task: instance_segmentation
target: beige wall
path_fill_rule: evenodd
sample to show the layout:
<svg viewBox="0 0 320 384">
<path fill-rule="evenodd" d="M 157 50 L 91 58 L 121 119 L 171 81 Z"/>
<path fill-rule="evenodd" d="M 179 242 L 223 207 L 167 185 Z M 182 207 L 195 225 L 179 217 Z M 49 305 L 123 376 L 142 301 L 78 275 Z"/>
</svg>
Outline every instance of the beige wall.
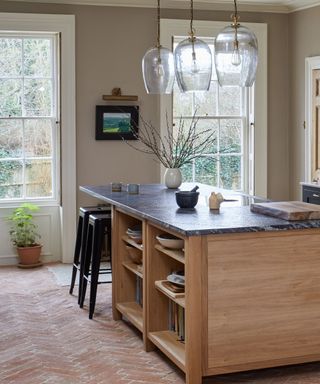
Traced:
<svg viewBox="0 0 320 384">
<path fill-rule="evenodd" d="M 20 3 L 1 1 L 0 12 L 24 12 L 74 14 L 76 18 L 76 31 L 77 129 L 77 184 L 101 184 L 116 180 L 128 182 L 150 183 L 159 181 L 159 166 L 147 156 L 135 151 L 122 142 L 95 141 L 94 136 L 95 114 L 95 105 L 103 103 L 101 98 L 103 94 L 110 93 L 112 88 L 116 86 L 121 87 L 124 93 L 138 95 L 141 112 L 146 120 L 151 120 L 155 125 L 159 121 L 158 108 L 158 97 L 145 94 L 141 72 L 141 59 L 148 48 L 155 43 L 155 9 L 126 8 Z M 268 196 L 274 199 L 287 199 L 289 195 L 289 169 L 288 124 L 289 105 L 288 98 L 288 15 L 264 13 L 241 13 L 241 20 L 249 22 L 262 22 L 268 24 L 268 45 L 269 49 L 268 70 L 268 120 L 269 124 L 268 139 Z M 224 20 L 229 24 L 230 12 L 202 12 L 196 12 L 195 18 L 206 20 Z M 162 17 L 171 18 L 188 18 L 190 12 L 179 10 L 163 10 Z M 83 204 L 87 199 L 80 192 L 79 203 Z"/>
<path fill-rule="evenodd" d="M 291 199 L 300 199 L 301 195 L 301 189 L 299 182 L 304 181 L 304 167 L 305 163 L 304 140 L 304 132 L 303 123 L 305 119 L 305 58 L 312 56 L 320 56 L 320 22 L 320 7 L 313 8 L 294 13 L 289 16 L 289 29 L 290 41 L 289 50 L 290 54 L 289 58 L 290 68 L 290 110 L 289 133 L 291 154 L 290 152 L 291 176 L 290 182 L 291 190 Z"/>
</svg>

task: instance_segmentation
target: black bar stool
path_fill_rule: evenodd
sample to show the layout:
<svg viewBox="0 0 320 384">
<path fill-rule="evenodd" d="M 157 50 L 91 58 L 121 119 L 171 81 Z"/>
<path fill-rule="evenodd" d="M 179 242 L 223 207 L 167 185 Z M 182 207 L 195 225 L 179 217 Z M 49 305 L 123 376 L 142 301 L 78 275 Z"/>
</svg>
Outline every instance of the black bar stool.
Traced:
<svg viewBox="0 0 320 384">
<path fill-rule="evenodd" d="M 89 218 L 90 214 L 102 214 L 111 212 L 111 206 L 100 205 L 102 206 L 84 207 L 80 207 L 79 212 L 78 224 L 75 247 L 73 265 L 71 281 L 69 292 L 71 295 L 73 292 L 77 273 L 78 269 L 80 273 L 79 276 L 78 302 L 80 305 L 80 299 L 82 288 L 81 288 L 84 265 L 85 255 L 86 249 L 88 228 Z"/>
<path fill-rule="evenodd" d="M 84 269 L 82 277 L 80 304 L 80 307 L 83 308 L 86 293 L 87 283 L 90 283 L 89 319 L 92 319 L 94 311 L 98 284 L 107 283 L 111 283 L 111 281 L 99 281 L 99 275 L 104 274 L 111 274 L 112 270 L 111 239 L 111 213 L 102 215 L 92 214 L 89 216 L 87 244 L 85 256 Z M 110 268 L 100 268 L 101 256 L 106 235 L 107 235 L 107 248 L 110 252 Z M 91 265 L 91 271 L 90 268 L 90 263 Z"/>
</svg>

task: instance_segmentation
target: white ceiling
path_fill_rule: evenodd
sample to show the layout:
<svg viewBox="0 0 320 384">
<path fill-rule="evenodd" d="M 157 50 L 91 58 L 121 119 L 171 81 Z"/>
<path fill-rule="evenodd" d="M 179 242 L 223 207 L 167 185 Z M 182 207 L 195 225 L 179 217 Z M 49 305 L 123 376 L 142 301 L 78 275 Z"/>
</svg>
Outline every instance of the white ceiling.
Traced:
<svg viewBox="0 0 320 384">
<path fill-rule="evenodd" d="M 320 5 L 320 0 L 243 0 L 238 0 L 238 5 L 239 11 L 250 11 L 271 12 L 288 13 Z M 157 0 L 8 0 L 12 1 L 37 2 L 46 3 L 75 4 L 89 5 L 112 6 L 139 7 L 156 7 Z M 231 10 L 233 7 L 233 0 L 194 0 L 194 9 L 217 10 Z M 190 0 L 161 0 L 161 8 L 188 8 L 190 4 Z"/>
</svg>

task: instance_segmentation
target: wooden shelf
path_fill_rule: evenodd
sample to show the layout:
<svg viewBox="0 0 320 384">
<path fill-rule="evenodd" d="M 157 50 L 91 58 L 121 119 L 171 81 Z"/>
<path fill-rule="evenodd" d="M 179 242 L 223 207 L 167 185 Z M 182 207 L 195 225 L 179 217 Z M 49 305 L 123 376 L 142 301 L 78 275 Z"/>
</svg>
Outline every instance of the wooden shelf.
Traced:
<svg viewBox="0 0 320 384">
<path fill-rule="evenodd" d="M 151 341 L 168 357 L 183 371 L 185 372 L 185 346 L 182 342 L 177 339 L 176 333 L 169 331 L 161 331 L 157 332 L 151 332 L 148 336 Z"/>
<path fill-rule="evenodd" d="M 142 269 L 142 264 L 136 264 L 132 262 L 128 261 L 124 261 L 126 262 L 122 262 L 122 264 L 125 268 L 129 270 L 141 278 L 143 278 L 143 275 L 141 271 Z"/>
<path fill-rule="evenodd" d="M 138 96 L 132 95 L 115 96 L 109 95 L 104 95 L 102 96 L 103 100 L 108 101 L 138 101 Z"/>
<path fill-rule="evenodd" d="M 184 264 L 185 262 L 184 252 L 181 250 L 174 250 L 165 248 L 159 244 L 156 244 L 155 247 L 157 250 L 178 261 Z"/>
<path fill-rule="evenodd" d="M 116 307 L 122 314 L 124 316 L 138 329 L 142 332 L 143 332 L 143 316 L 142 307 L 138 304 L 135 302 L 128 302 L 126 303 L 118 303 L 117 302 Z"/>
<path fill-rule="evenodd" d="M 121 88 L 117 87 L 116 87 L 112 89 L 111 95 L 104 95 L 102 96 L 103 100 L 108 101 L 136 101 L 138 100 L 138 96 L 134 95 L 122 95 Z"/>
<path fill-rule="evenodd" d="M 156 288 L 170 299 L 182 307 L 185 308 L 185 293 L 174 293 L 172 292 L 163 285 L 163 282 L 166 280 L 162 280 L 160 281 L 155 281 L 155 286 Z"/>
<path fill-rule="evenodd" d="M 143 249 L 143 245 L 141 244 L 139 244 L 129 237 L 130 236 L 125 235 L 123 237 L 122 235 L 122 240 L 126 243 L 142 251 Z"/>
</svg>

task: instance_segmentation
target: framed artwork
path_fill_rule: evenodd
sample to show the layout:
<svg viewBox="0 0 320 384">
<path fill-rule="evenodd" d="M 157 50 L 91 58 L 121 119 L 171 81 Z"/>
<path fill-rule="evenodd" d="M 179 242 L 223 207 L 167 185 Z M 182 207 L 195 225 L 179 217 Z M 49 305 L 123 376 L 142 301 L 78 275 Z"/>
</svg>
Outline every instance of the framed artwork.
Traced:
<svg viewBox="0 0 320 384">
<path fill-rule="evenodd" d="M 135 133 L 138 134 L 139 112 L 139 106 L 109 106 L 104 105 L 102 106 L 96 106 L 96 134 L 95 136 L 96 140 L 136 140 Z"/>
</svg>

